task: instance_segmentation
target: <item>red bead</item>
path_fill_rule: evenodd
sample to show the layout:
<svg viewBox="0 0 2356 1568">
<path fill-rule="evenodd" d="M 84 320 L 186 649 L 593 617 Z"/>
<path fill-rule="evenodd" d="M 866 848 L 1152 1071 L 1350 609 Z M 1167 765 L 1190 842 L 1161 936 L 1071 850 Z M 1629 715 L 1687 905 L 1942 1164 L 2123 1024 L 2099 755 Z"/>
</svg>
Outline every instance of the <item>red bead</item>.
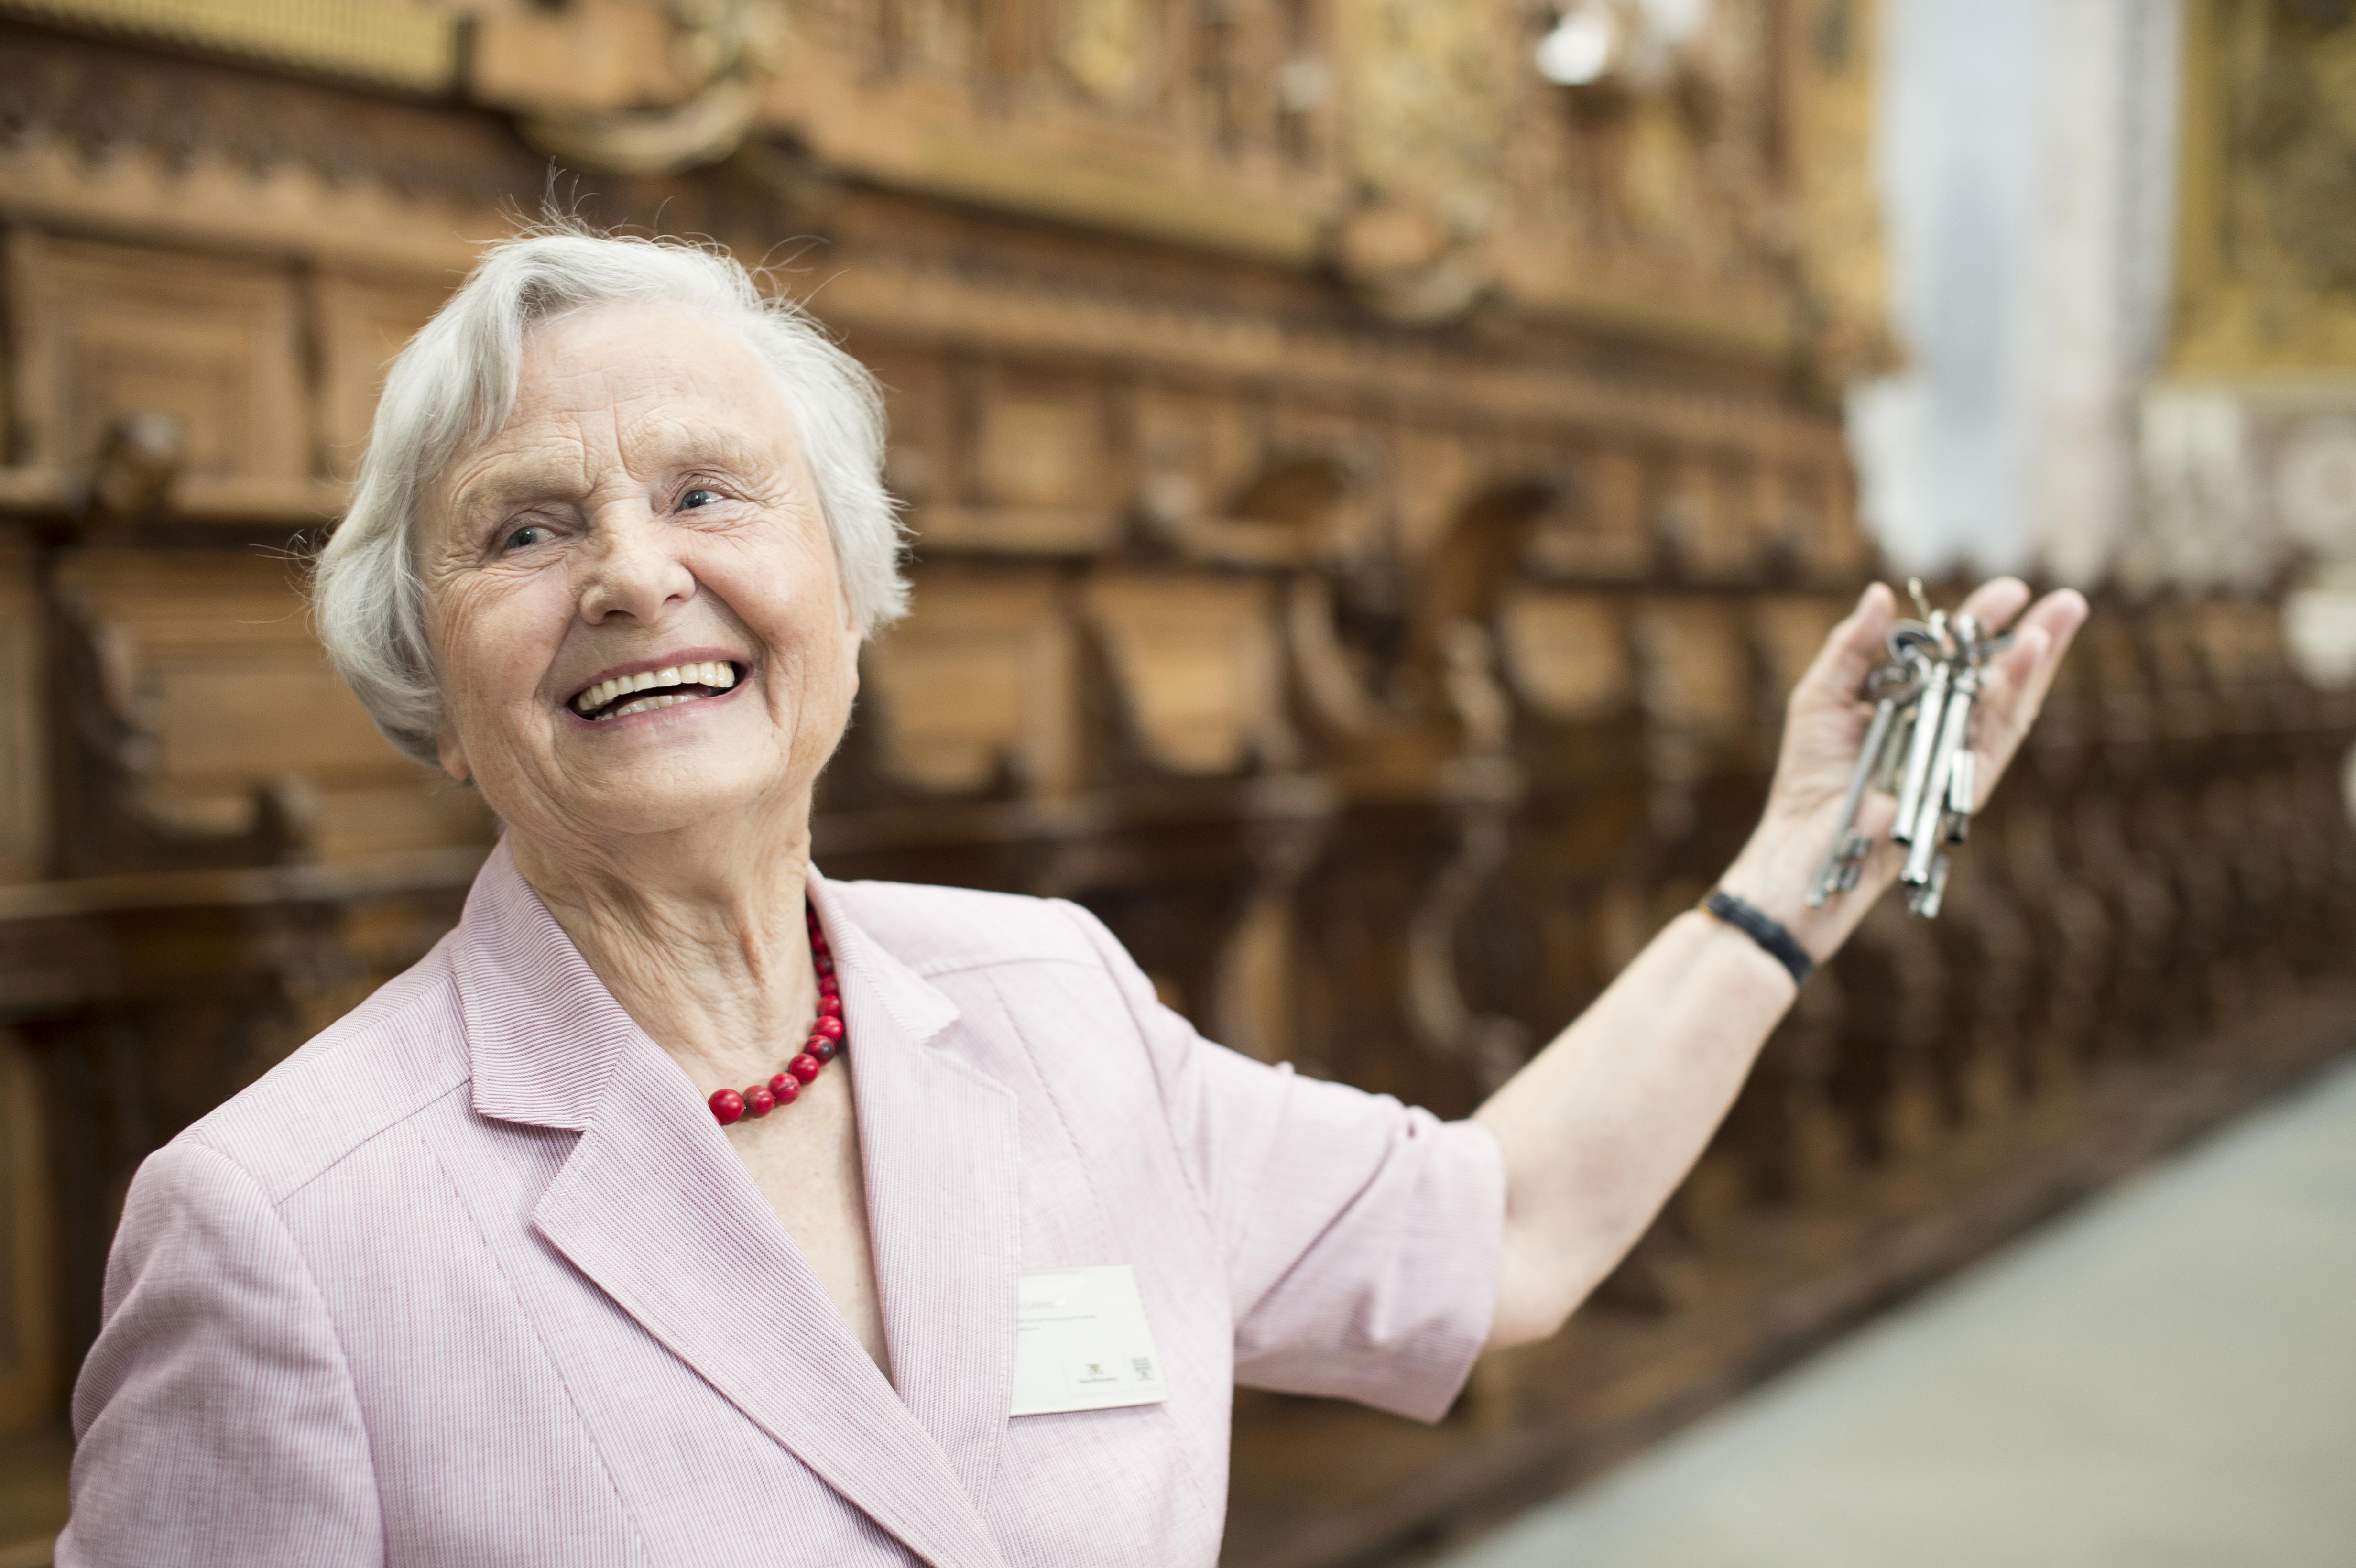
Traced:
<svg viewBox="0 0 2356 1568">
<path fill-rule="evenodd" d="M 809 933 L 810 945 L 814 955 L 822 955 L 830 953 L 830 945 L 827 937 L 822 929 L 813 925 Z"/>
<path fill-rule="evenodd" d="M 838 1049 L 834 1043 L 821 1037 L 814 1037 L 806 1047 L 806 1053 L 822 1064 L 830 1062 L 835 1058 Z"/>
<path fill-rule="evenodd" d="M 779 1072 L 769 1081 L 768 1091 L 778 1105 L 790 1104 L 798 1098 L 801 1089 L 801 1083 L 788 1072 Z"/>
<path fill-rule="evenodd" d="M 812 957 L 815 970 L 822 976 L 830 976 L 835 971 L 835 963 L 830 953 L 817 950 Z"/>
<path fill-rule="evenodd" d="M 823 1037 L 830 1040 L 840 1040 L 845 1038 L 845 1029 L 842 1019 L 838 1016 L 830 1016 L 822 1011 L 812 1026 L 811 1034 L 815 1037 Z"/>
<path fill-rule="evenodd" d="M 822 994 L 819 999 L 818 1009 L 821 1016 L 840 1016 L 842 1010 L 842 1005 L 839 994 Z"/>
<path fill-rule="evenodd" d="M 837 976 L 830 974 L 819 976 L 819 987 L 821 996 L 832 997 L 839 995 L 839 982 Z"/>
<path fill-rule="evenodd" d="M 798 1054 L 787 1063 L 787 1071 L 805 1084 L 814 1080 L 820 1072 L 822 1064 L 814 1058 L 807 1054 Z"/>
<path fill-rule="evenodd" d="M 724 1126 L 737 1122 L 744 1114 L 746 1107 L 744 1097 L 734 1090 L 723 1089 L 711 1094 L 708 1104 L 719 1124 Z"/>
<path fill-rule="evenodd" d="M 774 1108 L 776 1102 L 773 1093 L 766 1087 L 755 1085 L 744 1092 L 744 1098 L 748 1114 L 756 1118 L 765 1116 Z"/>
</svg>

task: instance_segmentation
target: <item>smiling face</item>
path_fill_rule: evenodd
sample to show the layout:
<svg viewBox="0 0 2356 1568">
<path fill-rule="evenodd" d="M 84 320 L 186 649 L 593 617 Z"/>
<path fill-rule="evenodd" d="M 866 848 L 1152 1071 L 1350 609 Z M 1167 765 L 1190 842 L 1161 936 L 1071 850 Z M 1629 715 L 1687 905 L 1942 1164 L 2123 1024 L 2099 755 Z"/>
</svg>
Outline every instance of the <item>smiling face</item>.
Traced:
<svg viewBox="0 0 2356 1568">
<path fill-rule="evenodd" d="M 802 823 L 811 785 L 841 735 L 856 688 L 857 630 L 789 409 L 771 372 L 753 349 L 708 316 L 676 306 L 606 305 L 542 323 L 528 335 L 514 411 L 498 433 L 455 461 L 431 494 L 419 542 L 430 638 L 440 673 L 444 716 L 437 744 L 445 769 L 476 784 L 509 827 L 538 841 L 592 843 L 734 818 Z"/>
</svg>

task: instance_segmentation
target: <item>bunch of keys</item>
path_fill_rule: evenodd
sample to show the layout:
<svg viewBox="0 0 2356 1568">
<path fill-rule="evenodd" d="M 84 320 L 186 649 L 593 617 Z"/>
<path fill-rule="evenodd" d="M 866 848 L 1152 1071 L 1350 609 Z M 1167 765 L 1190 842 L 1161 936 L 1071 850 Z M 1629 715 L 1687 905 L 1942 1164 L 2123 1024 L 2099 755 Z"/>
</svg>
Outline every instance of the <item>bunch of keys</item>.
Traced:
<svg viewBox="0 0 2356 1568">
<path fill-rule="evenodd" d="M 1896 796 L 1899 809 L 1890 837 L 1908 849 L 1901 879 L 1910 912 L 1922 919 L 1936 918 L 1943 901 L 1950 865 L 1942 847 L 1964 843 L 1968 836 L 1976 784 L 1969 726 L 1987 661 L 2011 639 L 1987 636 L 1972 614 L 1930 610 L 1916 579 L 1907 586 L 1922 619 L 1898 622 L 1887 635 L 1888 660 L 1869 675 L 1864 696 L 1875 705 L 1869 727 L 1846 791 L 1839 825 L 1805 898 L 1810 908 L 1857 886 L 1875 841 L 1855 827 L 1869 785 Z"/>
</svg>

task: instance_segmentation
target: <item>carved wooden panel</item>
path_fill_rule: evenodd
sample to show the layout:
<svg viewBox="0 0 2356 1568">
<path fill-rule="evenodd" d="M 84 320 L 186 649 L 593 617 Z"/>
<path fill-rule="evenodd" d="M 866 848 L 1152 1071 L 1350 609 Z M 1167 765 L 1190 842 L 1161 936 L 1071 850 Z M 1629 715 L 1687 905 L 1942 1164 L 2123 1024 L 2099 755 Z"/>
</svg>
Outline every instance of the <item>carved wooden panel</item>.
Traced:
<svg viewBox="0 0 2356 1568">
<path fill-rule="evenodd" d="M 42 730 L 42 645 L 32 550 L 18 545 L 0 546 L 0 884 L 32 880 L 47 868 L 47 825 L 44 806 L 47 754 Z"/>
<path fill-rule="evenodd" d="M 862 723 L 887 778 L 922 789 L 948 793 L 980 792 L 1005 777 L 1031 795 L 1052 797 L 1070 789 L 1076 769 L 1073 641 L 1064 592 L 1048 576 L 933 568 L 916 576 L 915 614 L 871 645 L 864 656 Z"/>
<path fill-rule="evenodd" d="M 972 433 L 970 452 L 959 467 L 962 495 L 923 508 L 914 520 L 921 542 L 937 547 L 1025 552 L 1092 553 L 1115 543 L 1120 520 L 1119 482 L 1108 456 L 1111 447 L 1105 407 L 1096 389 L 1083 382 L 1044 377 L 993 375 L 971 389 L 964 421 Z"/>
<path fill-rule="evenodd" d="M 1559 503 L 1537 520 L 1527 544 L 1527 567 L 1537 576 L 1614 581 L 1638 579 L 1648 571 L 1657 553 L 1645 502 L 1646 476 L 1642 458 L 1625 448 L 1607 447 L 1570 455 Z"/>
<path fill-rule="evenodd" d="M 1398 430 L 1391 443 L 1391 471 L 1385 476 L 1396 513 L 1402 550 L 1412 558 L 1438 546 L 1456 525 L 1479 480 L 1479 460 L 1471 444 L 1458 432 L 1417 424 Z"/>
<path fill-rule="evenodd" d="M 51 1186 L 43 1131 L 45 1120 L 34 1061 L 16 1030 L 0 1028 L 0 1433 L 14 1433 L 44 1420 L 58 1396 L 59 1377 L 54 1320 L 57 1285 L 50 1235 Z"/>
<path fill-rule="evenodd" d="M 183 457 L 176 498 L 187 509 L 212 512 L 255 503 L 279 505 L 308 485 L 311 416 L 301 371 L 301 317 L 294 279 L 285 268 L 239 260 L 59 239 L 24 237 L 17 260 L 18 318 L 27 333 L 19 349 L 19 394 L 29 422 L 31 464 L 87 473 L 110 428 L 127 414 L 161 413 L 178 422 Z"/>
<path fill-rule="evenodd" d="M 1748 660 L 1742 644 L 1742 627 L 1728 603 L 1708 600 L 1679 601 L 1655 600 L 1640 609 L 1635 625 L 1642 664 L 1641 688 L 1648 715 L 1660 726 L 1692 734 L 1740 733 L 1752 715 Z"/>
<path fill-rule="evenodd" d="M 1257 761 L 1280 765 L 1290 760 L 1294 742 L 1283 721 L 1274 584 L 1256 578 L 1113 572 L 1093 577 L 1085 588 L 1085 606 L 1091 628 L 1103 649 L 1131 736 L 1149 763 L 1179 774 L 1217 774 L 1241 771 Z"/>
<path fill-rule="evenodd" d="M 1878 548 L 1862 528 L 1850 504 L 1846 474 L 1826 464 L 1795 466 L 1781 472 L 1771 471 L 1772 492 L 1781 522 L 1772 530 L 1779 538 L 1796 541 L 1798 560 L 1809 574 L 1824 581 L 1854 578 L 1870 571 Z"/>
<path fill-rule="evenodd" d="M 2288 666 L 2281 612 L 2270 603 L 2245 601 L 2216 601 L 2197 606 L 2195 635 L 2209 682 L 2222 694 L 2258 688 L 2270 681 L 2279 682 Z"/>
<path fill-rule="evenodd" d="M 1847 613 L 1847 605 L 1836 601 L 1797 596 L 1780 596 L 1759 601 L 1754 622 L 1757 644 L 1763 667 L 1761 672 L 1761 696 L 1771 704 L 1777 703 L 1794 688 L 1821 649 L 1833 626 Z"/>
<path fill-rule="evenodd" d="M 300 831 L 310 856 L 330 861 L 486 839 L 489 820 L 477 797 L 458 786 L 431 784 L 423 771 L 391 750 L 319 651 L 289 562 L 241 553 L 168 554 L 124 550 L 80 551 L 60 565 L 59 597 L 85 641 L 99 689 L 79 694 L 86 733 L 102 715 L 120 728 L 102 732 L 135 808 L 175 831 L 230 836 L 252 829 L 259 790 L 293 790 L 286 806 L 305 817 Z"/>
<path fill-rule="evenodd" d="M 1633 677 L 1620 605 L 1605 595 L 1521 587 L 1509 592 L 1499 605 L 1498 626 L 1503 666 L 1514 693 L 1539 715 L 1559 721 L 1590 720 L 1612 715 L 1633 697 Z"/>
<path fill-rule="evenodd" d="M 1108 479 L 1101 467 L 1106 438 L 1101 414 L 1087 388 L 1018 382 L 1000 388 L 980 409 L 975 475 L 980 498 L 992 505 L 1023 508 L 1085 508 L 1108 499 Z"/>
<path fill-rule="evenodd" d="M 936 499 L 954 498 L 958 491 L 957 389 L 949 363 L 943 356 L 889 344 L 880 346 L 854 337 L 847 344 L 876 378 L 884 391 L 889 422 L 885 478 L 891 493 L 906 507 L 922 509 Z"/>
<path fill-rule="evenodd" d="M 318 278 L 316 289 L 319 360 L 317 471 L 348 484 L 356 471 L 389 363 L 447 297 L 445 286 L 419 278 L 377 277 L 350 272 L 327 272 Z"/>
<path fill-rule="evenodd" d="M 1318 519 L 1272 514 L 1248 489 L 1261 461 L 1263 432 L 1255 429 L 1249 407 L 1237 397 L 1206 390 L 1160 386 L 1140 389 L 1132 403 L 1140 509 L 1145 525 L 1163 539 L 1201 559 L 1290 561 L 1304 559 L 1306 527 Z M 1229 528 L 1232 521 L 1272 523 L 1275 528 Z"/>
<path fill-rule="evenodd" d="M 1655 527 L 1676 561 L 1695 578 L 1713 581 L 1740 581 L 1758 562 L 1762 539 L 1755 496 L 1742 475 L 1719 459 L 1696 454 L 1678 458 L 1668 466 L 1658 496 Z"/>
</svg>

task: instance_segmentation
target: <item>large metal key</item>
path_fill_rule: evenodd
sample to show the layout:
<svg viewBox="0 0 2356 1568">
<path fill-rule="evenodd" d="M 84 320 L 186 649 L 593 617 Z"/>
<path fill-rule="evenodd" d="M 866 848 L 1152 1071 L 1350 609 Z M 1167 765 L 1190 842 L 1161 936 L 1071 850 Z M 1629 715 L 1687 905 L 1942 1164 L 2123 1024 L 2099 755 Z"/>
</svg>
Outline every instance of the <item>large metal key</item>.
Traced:
<svg viewBox="0 0 2356 1568">
<path fill-rule="evenodd" d="M 1950 861 L 1945 854 L 1935 854 L 1933 859 L 1929 874 L 1923 884 L 1909 887 L 1906 896 L 1910 913 L 1921 919 L 1935 919 L 1940 912 L 1948 879 Z"/>
<path fill-rule="evenodd" d="M 1921 816 L 1923 797 L 1933 782 L 1931 774 L 1940 743 L 1952 670 L 1945 659 L 1932 662 L 1919 703 L 1907 761 L 1898 794 L 1899 809 L 1891 837 L 1901 843 L 1912 843 L 1915 825 Z"/>
<path fill-rule="evenodd" d="M 1883 697 L 1877 704 L 1847 786 L 1838 824 L 1804 901 L 1810 908 L 1820 907 L 1830 893 L 1844 891 L 1856 880 L 1852 866 L 1859 866 L 1871 847 L 1871 840 L 1855 831 L 1855 823 L 1868 785 L 1879 767 L 1901 704 L 1896 697 Z"/>
<path fill-rule="evenodd" d="M 1921 658 L 1893 638 L 1891 660 L 1869 673 L 1864 695 L 1876 705 L 1846 790 L 1838 826 L 1806 895 L 1809 907 L 1818 907 L 1832 894 L 1853 891 L 1858 884 L 1874 843 L 1872 836 L 1856 831 L 1856 821 L 1868 788 L 1890 788 L 1911 731 L 1910 723 L 1922 684 Z"/>
<path fill-rule="evenodd" d="M 1917 813 L 1907 842 L 1911 845 L 1901 880 L 1913 887 L 1926 886 L 1932 881 L 1940 843 L 1947 837 L 1955 770 L 1969 767 L 1969 725 L 1977 683 L 1976 672 L 1966 664 L 1954 676 L 1933 752 L 1929 779 L 1917 804 Z"/>
</svg>

